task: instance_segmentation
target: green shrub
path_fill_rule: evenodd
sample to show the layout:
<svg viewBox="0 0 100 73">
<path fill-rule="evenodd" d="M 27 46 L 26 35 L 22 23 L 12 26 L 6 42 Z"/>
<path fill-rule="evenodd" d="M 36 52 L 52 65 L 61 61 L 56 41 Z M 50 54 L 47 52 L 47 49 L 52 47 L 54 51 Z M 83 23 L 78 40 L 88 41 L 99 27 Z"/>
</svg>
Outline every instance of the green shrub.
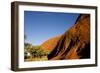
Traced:
<svg viewBox="0 0 100 73">
<path fill-rule="evenodd" d="M 48 53 L 44 51 L 41 47 L 42 46 L 32 46 L 31 44 L 25 43 L 25 47 L 24 52 L 25 60 L 27 58 L 36 58 L 34 57 L 42 58 L 43 56 L 47 56 Z M 27 52 L 31 54 L 30 55 L 31 57 L 28 56 L 27 53 Z"/>
</svg>

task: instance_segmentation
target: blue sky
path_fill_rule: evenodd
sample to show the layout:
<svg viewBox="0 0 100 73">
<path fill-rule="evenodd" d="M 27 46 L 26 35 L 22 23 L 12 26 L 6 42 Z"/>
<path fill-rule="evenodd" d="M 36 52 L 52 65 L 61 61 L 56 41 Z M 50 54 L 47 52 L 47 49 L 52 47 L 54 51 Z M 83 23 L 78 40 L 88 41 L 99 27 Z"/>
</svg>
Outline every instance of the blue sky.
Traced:
<svg viewBox="0 0 100 73">
<path fill-rule="evenodd" d="M 45 12 L 29 11 L 24 11 L 24 33 L 26 36 L 25 42 L 35 45 L 39 45 L 42 44 L 42 43 L 50 38 L 57 36 L 62 34 L 72 26 L 73 26 L 73 25 L 78 17 L 79 15 L 80 14 L 70 13 L 66 13 L 50 12 Z"/>
</svg>

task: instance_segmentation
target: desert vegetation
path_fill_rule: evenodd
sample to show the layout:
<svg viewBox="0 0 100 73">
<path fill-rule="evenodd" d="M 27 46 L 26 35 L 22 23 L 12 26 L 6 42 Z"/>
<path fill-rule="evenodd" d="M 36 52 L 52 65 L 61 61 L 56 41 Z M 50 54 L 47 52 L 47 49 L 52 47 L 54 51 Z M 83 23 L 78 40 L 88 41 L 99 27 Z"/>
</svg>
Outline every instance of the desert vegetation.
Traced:
<svg viewBox="0 0 100 73">
<path fill-rule="evenodd" d="M 42 47 L 37 45 L 38 46 L 33 46 L 32 44 L 26 43 L 25 42 L 24 55 L 24 60 L 27 61 L 39 61 L 48 60 L 47 55 L 50 53 L 48 51 L 44 51 Z"/>
</svg>

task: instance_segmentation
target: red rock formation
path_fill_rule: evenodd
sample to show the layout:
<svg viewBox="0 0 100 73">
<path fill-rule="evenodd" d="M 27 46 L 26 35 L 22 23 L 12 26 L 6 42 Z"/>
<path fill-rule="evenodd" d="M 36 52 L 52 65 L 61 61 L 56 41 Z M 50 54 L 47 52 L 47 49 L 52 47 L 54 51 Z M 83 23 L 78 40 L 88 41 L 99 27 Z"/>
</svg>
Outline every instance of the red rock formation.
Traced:
<svg viewBox="0 0 100 73">
<path fill-rule="evenodd" d="M 57 36 L 49 39 L 42 44 L 41 45 L 42 49 L 46 51 L 50 52 L 54 49 L 57 44 L 57 43 L 61 37 L 61 35 L 59 36 Z"/>
<path fill-rule="evenodd" d="M 90 15 L 86 14 L 81 14 L 83 15 L 80 15 L 75 24 L 67 31 L 62 35 L 57 43 L 54 48 L 52 46 L 53 51 L 48 55 L 48 59 L 53 60 L 69 59 L 75 59 L 86 58 L 90 58 Z"/>
</svg>

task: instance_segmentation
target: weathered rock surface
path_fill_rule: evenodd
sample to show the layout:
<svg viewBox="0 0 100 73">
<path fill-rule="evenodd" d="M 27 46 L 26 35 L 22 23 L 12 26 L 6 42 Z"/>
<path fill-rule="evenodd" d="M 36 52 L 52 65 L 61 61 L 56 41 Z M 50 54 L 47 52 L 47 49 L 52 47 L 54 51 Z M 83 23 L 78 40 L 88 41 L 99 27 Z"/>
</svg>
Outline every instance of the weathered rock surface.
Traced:
<svg viewBox="0 0 100 73">
<path fill-rule="evenodd" d="M 48 55 L 48 59 L 51 60 L 55 60 L 70 59 L 77 59 L 90 58 L 90 15 L 86 14 L 81 14 L 78 18 L 75 24 L 67 31 L 61 36 L 57 38 L 49 39 L 50 40 L 45 42 L 45 46 L 48 46 L 44 48 L 46 48 L 50 49 L 48 50 L 52 49 L 50 54 Z"/>
<path fill-rule="evenodd" d="M 58 42 L 61 37 L 61 35 L 54 37 L 49 39 L 43 43 L 42 42 L 41 46 L 43 49 L 44 50 L 50 52 L 55 48 Z"/>
</svg>

